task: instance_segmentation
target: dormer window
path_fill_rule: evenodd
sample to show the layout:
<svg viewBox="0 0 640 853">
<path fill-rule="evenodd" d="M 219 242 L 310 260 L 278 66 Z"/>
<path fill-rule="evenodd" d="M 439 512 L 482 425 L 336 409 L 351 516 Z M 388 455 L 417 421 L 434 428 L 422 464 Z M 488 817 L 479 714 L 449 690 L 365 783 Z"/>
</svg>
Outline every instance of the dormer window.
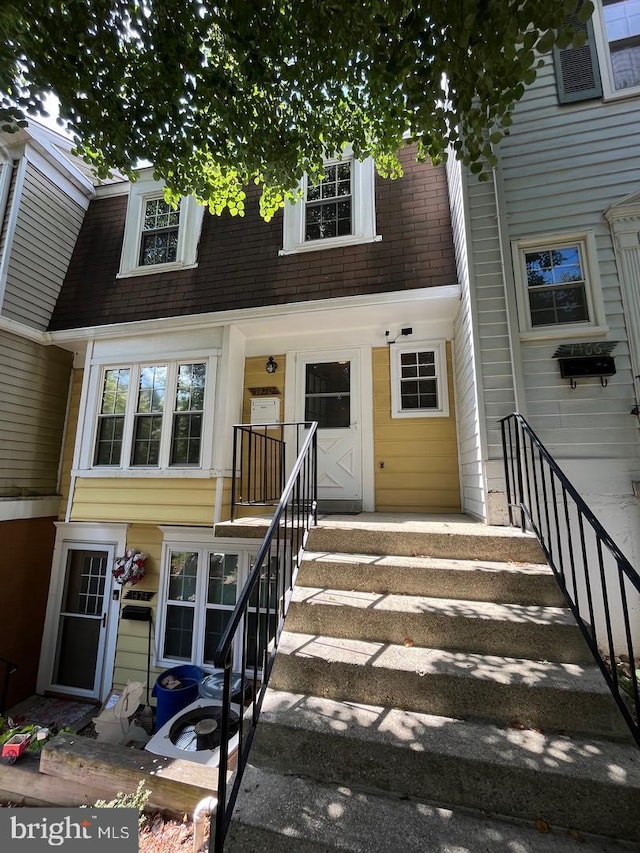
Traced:
<svg viewBox="0 0 640 853">
<path fill-rule="evenodd" d="M 359 162 L 347 148 L 341 157 L 325 160 L 323 176 L 319 183 L 313 184 L 305 177 L 300 187 L 302 197 L 295 203 L 287 203 L 284 212 L 283 254 L 314 251 L 376 241 L 382 238 L 376 235 L 374 168 L 371 158 Z"/>
<path fill-rule="evenodd" d="M 196 266 L 198 245 L 204 208 L 196 203 L 193 198 L 183 198 L 176 208 L 164 200 L 164 183 L 152 180 L 151 174 L 143 172 L 139 180 L 130 186 L 124 237 L 119 277 L 142 275 L 192 268 Z"/>
<path fill-rule="evenodd" d="M 180 216 L 180 205 L 176 210 L 162 198 L 146 199 L 141 242 L 140 259 L 140 264 L 144 266 L 175 262 L 177 256 Z"/>
<path fill-rule="evenodd" d="M 305 241 L 324 239 L 352 234 L 352 162 L 351 160 L 326 166 L 324 177 L 316 186 L 306 182 L 305 229 Z"/>
</svg>

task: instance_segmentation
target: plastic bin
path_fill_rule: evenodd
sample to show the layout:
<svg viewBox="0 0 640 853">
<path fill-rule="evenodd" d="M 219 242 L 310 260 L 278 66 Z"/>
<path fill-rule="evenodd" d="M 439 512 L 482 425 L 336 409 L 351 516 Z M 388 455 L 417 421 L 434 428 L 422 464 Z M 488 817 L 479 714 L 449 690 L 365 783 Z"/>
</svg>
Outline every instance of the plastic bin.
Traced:
<svg viewBox="0 0 640 853">
<path fill-rule="evenodd" d="M 152 695 L 157 699 L 155 726 L 155 732 L 181 710 L 198 698 L 198 689 L 200 680 L 204 677 L 205 671 L 195 665 L 181 665 L 165 671 L 159 675 L 152 690 Z M 163 687 L 160 682 L 164 680 L 169 675 L 181 682 L 181 686 L 170 689 Z"/>
<path fill-rule="evenodd" d="M 199 683 L 199 693 L 200 697 L 222 701 L 224 678 L 224 670 L 215 670 L 214 672 L 204 677 Z M 244 697 L 242 697 L 242 685 L 243 681 L 242 674 L 237 672 L 233 672 L 231 682 L 231 702 L 241 705 L 251 698 L 251 688 L 249 678 L 244 678 Z"/>
</svg>

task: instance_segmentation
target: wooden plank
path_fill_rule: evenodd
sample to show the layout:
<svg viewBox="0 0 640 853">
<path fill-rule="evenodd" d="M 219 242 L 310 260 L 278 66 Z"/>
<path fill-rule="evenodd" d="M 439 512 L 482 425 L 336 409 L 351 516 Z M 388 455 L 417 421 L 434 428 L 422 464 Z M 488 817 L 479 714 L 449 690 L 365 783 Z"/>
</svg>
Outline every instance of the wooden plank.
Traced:
<svg viewBox="0 0 640 853">
<path fill-rule="evenodd" d="M 148 807 L 179 815 L 191 813 L 198 802 L 204 797 L 214 795 L 217 787 L 218 775 L 217 769 L 194 762 L 166 758 L 138 749 L 119 746 L 73 735 L 61 734 L 45 745 L 42 751 L 39 766 L 40 773 L 56 778 L 58 788 L 64 788 L 70 783 L 90 786 L 92 790 L 100 786 L 107 787 L 112 796 L 119 791 L 134 791 L 141 780 L 151 792 Z"/>
</svg>

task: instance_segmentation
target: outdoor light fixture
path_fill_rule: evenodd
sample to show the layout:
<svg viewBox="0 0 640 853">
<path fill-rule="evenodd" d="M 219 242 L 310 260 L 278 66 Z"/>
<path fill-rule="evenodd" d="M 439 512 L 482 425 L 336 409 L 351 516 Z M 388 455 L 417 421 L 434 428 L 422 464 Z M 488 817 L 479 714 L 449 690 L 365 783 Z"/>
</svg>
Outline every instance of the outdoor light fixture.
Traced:
<svg viewBox="0 0 640 853">
<path fill-rule="evenodd" d="M 267 373 L 273 374 L 277 371 L 278 367 L 278 363 L 274 360 L 272 356 L 269 356 L 268 360 L 267 360 L 265 368 Z"/>
</svg>

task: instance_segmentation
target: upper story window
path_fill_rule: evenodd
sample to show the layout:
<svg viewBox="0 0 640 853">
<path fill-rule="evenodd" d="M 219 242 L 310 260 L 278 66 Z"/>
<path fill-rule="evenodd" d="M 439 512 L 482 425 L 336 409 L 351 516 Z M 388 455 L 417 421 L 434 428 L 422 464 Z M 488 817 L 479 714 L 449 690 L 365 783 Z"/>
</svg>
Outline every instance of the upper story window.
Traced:
<svg viewBox="0 0 640 853">
<path fill-rule="evenodd" d="M 585 41 L 582 46 L 553 51 L 559 102 L 568 103 L 602 97 L 613 98 L 636 94 L 640 94 L 640 0 L 595 0 L 595 11 L 591 19 L 583 23 L 574 15 L 568 17 L 573 26 L 584 32 Z"/>
<path fill-rule="evenodd" d="M 313 185 L 306 181 L 305 227 L 305 240 L 310 241 L 344 236 L 353 234 L 352 215 L 352 160 L 342 163 L 336 163 L 326 166 L 324 176 L 319 184 Z"/>
<path fill-rule="evenodd" d="M 325 163 L 323 176 L 319 183 L 313 185 L 305 175 L 301 187 L 301 198 L 295 203 L 287 203 L 284 212 L 284 229 L 282 254 L 310 251 L 374 241 L 381 239 L 375 232 L 375 205 L 374 168 L 372 159 L 357 161 L 347 148 L 341 158 L 328 159 Z"/>
<path fill-rule="evenodd" d="M 449 415 L 446 358 L 446 345 L 443 340 L 434 343 L 416 344 L 412 346 L 393 346 L 391 350 L 391 389 L 392 417 L 443 417 Z"/>
<path fill-rule="evenodd" d="M 108 367 L 101 372 L 99 398 L 93 455 L 93 466 L 123 469 L 204 467 L 205 436 L 210 430 L 210 424 L 205 423 L 206 401 L 208 397 L 208 384 L 212 384 L 210 360 Z"/>
<path fill-rule="evenodd" d="M 180 216 L 180 205 L 176 210 L 162 198 L 152 198 L 145 201 L 144 219 L 141 239 L 140 262 L 142 266 L 175 262 L 177 256 Z"/>
<path fill-rule="evenodd" d="M 551 337 L 567 334 L 567 327 L 571 328 L 571 335 L 579 334 L 582 330 L 593 335 L 594 331 L 604 331 L 604 308 L 601 295 L 594 238 L 592 231 L 583 234 L 552 237 L 537 240 L 523 240 L 513 244 L 515 278 L 519 289 L 518 302 L 521 331 L 524 337 L 532 338 Z"/>
<path fill-rule="evenodd" d="M 139 275 L 191 268 L 196 266 L 197 252 L 204 208 L 196 203 L 193 198 L 183 198 L 176 208 L 164 200 L 164 186 L 162 182 L 154 181 L 144 172 L 141 179 L 130 186 L 119 277 Z"/>
<path fill-rule="evenodd" d="M 640 0 L 602 0 L 602 17 L 604 24 L 604 38 L 611 84 L 614 91 L 626 90 L 640 88 Z"/>
</svg>

